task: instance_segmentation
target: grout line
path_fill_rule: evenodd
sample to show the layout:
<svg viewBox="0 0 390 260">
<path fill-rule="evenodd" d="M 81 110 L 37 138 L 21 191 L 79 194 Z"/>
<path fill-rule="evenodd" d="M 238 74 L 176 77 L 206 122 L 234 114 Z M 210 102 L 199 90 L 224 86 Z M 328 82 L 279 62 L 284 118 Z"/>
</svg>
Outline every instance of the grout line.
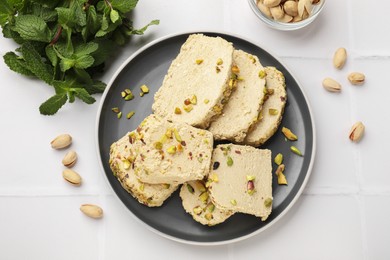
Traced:
<svg viewBox="0 0 390 260">
<path fill-rule="evenodd" d="M 357 204 L 358 204 L 360 224 L 361 228 L 361 240 L 363 255 L 363 259 L 368 259 L 368 247 L 367 232 L 366 213 L 364 201 L 364 192 L 363 190 L 364 178 L 362 170 L 362 158 L 361 149 L 355 149 L 354 153 L 355 165 L 355 174 L 358 187 L 358 192 L 356 195 Z M 348 0 L 347 4 L 348 6 L 348 32 L 351 57 L 349 59 L 349 66 L 354 70 L 354 62 L 357 56 L 355 44 L 356 40 L 354 36 L 355 28 L 353 21 L 353 15 L 352 11 L 353 5 L 352 0 Z M 364 120 L 358 117 L 357 109 L 358 107 L 356 96 L 353 92 L 349 92 L 350 94 L 349 96 L 351 104 L 350 107 L 351 111 L 351 125 L 357 121 Z"/>
</svg>

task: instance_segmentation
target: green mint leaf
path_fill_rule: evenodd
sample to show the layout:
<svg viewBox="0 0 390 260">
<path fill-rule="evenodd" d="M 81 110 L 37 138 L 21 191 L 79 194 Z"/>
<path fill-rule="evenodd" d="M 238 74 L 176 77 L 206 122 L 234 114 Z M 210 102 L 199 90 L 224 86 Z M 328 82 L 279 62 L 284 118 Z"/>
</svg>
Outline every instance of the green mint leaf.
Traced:
<svg viewBox="0 0 390 260">
<path fill-rule="evenodd" d="M 68 98 L 66 93 L 61 93 L 63 94 L 57 94 L 53 96 L 40 105 L 39 110 L 41 114 L 46 115 L 54 115 L 66 102 Z"/>
<path fill-rule="evenodd" d="M 42 58 L 38 52 L 37 52 L 32 44 L 28 42 L 27 42 L 23 44 L 21 48 L 21 52 L 26 63 L 31 72 L 35 74 L 35 76 L 46 82 L 47 84 L 51 85 L 53 72 L 50 68 L 52 67 L 47 66 L 42 59 Z"/>
<path fill-rule="evenodd" d="M 86 24 L 86 14 L 83 10 L 83 3 L 86 1 L 74 1 L 72 7 L 73 12 L 76 19 L 76 24 L 81 27 L 85 26 Z"/>
<path fill-rule="evenodd" d="M 15 42 L 19 44 L 22 44 L 26 41 L 21 37 L 20 37 L 19 33 L 11 29 L 11 26 L 9 24 L 5 24 L 3 28 L 3 35 L 5 38 L 9 38 L 14 40 Z"/>
<path fill-rule="evenodd" d="M 75 60 L 74 67 L 80 69 L 85 69 L 92 66 L 94 63 L 94 58 L 90 55 L 84 55 L 79 57 Z"/>
<path fill-rule="evenodd" d="M 76 62 L 74 59 L 67 58 L 63 58 L 62 60 L 61 58 L 60 64 L 60 68 L 62 72 L 65 72 L 70 69 L 74 67 Z"/>
<path fill-rule="evenodd" d="M 99 46 L 99 47 L 94 53 L 90 54 L 94 57 L 95 61 L 93 65 L 93 66 L 97 66 L 105 62 L 110 56 L 117 47 L 115 43 L 113 41 L 106 39 L 98 39 L 93 42 L 96 42 Z"/>
<path fill-rule="evenodd" d="M 117 22 L 120 18 L 119 14 L 116 10 L 112 9 L 110 12 L 110 18 L 112 22 L 113 23 Z"/>
<path fill-rule="evenodd" d="M 138 35 L 143 35 L 145 31 L 149 26 L 153 25 L 157 25 L 159 24 L 159 20 L 152 20 L 150 23 L 140 29 L 135 29 L 131 31 L 130 32 L 130 36 L 131 34 Z"/>
<path fill-rule="evenodd" d="M 42 4 L 33 3 L 31 8 L 32 10 L 32 14 L 41 18 L 46 22 L 55 22 L 57 19 L 57 12 L 51 8 L 48 8 L 41 5 Z"/>
<path fill-rule="evenodd" d="M 126 37 L 120 30 L 116 30 L 113 35 L 113 38 L 116 44 L 120 45 L 120 46 L 125 44 L 126 42 Z"/>
<path fill-rule="evenodd" d="M 88 104 L 93 104 L 96 100 L 83 88 L 76 88 L 74 89 L 75 93 L 75 96 L 80 99 L 84 102 Z"/>
<path fill-rule="evenodd" d="M 124 14 L 129 12 L 135 8 L 137 4 L 138 0 L 111 0 L 111 4 L 113 8 L 119 11 Z"/>
<path fill-rule="evenodd" d="M 51 41 L 52 35 L 47 25 L 43 19 L 37 16 L 33 15 L 18 15 L 15 19 L 15 25 L 14 29 L 18 32 L 23 39 L 28 40 L 44 42 L 48 43 Z"/>
<path fill-rule="evenodd" d="M 24 60 L 18 56 L 13 52 L 7 52 L 3 57 L 4 61 L 10 69 L 16 72 L 26 76 L 35 76 L 28 67 L 28 66 Z"/>
<path fill-rule="evenodd" d="M 58 7 L 54 9 L 57 11 L 58 17 L 58 23 L 62 25 L 62 26 L 66 28 L 69 27 L 71 28 L 75 26 L 76 22 L 76 19 L 72 9 L 63 7 Z"/>
<path fill-rule="evenodd" d="M 56 67 L 58 63 L 58 57 L 55 51 L 53 46 L 49 45 L 47 45 L 47 47 L 45 49 L 46 55 L 50 61 L 53 67 Z"/>
<path fill-rule="evenodd" d="M 81 80 L 80 81 L 85 83 L 85 84 L 89 85 L 93 84 L 93 81 L 90 75 L 86 70 L 82 69 L 74 68 L 74 71 L 77 78 Z"/>
<path fill-rule="evenodd" d="M 2 26 L 2 27 L 7 23 L 8 19 L 8 17 L 13 15 L 14 11 L 14 9 L 8 0 L 4 0 L 0 1 L 0 26 Z"/>
<path fill-rule="evenodd" d="M 74 53 L 77 57 L 90 54 L 94 52 L 98 49 L 99 45 L 97 43 L 93 42 L 89 42 L 87 43 L 83 43 L 75 46 L 74 51 Z"/>
<path fill-rule="evenodd" d="M 49 0 L 51 1 L 45 0 L 33 0 L 33 2 L 38 4 L 46 8 L 53 9 L 57 6 L 62 5 L 62 2 L 61 4 L 59 3 L 60 1 L 63 2 L 63 0 Z M 15 0 L 13 1 L 17 1 L 19 0 Z"/>
</svg>

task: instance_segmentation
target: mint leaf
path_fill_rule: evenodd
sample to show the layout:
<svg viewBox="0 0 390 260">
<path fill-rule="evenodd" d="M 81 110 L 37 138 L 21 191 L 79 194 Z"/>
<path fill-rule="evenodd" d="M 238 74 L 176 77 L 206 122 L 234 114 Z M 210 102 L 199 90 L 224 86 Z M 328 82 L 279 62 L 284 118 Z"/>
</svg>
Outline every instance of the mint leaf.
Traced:
<svg viewBox="0 0 390 260">
<path fill-rule="evenodd" d="M 66 102 L 68 98 L 66 93 L 61 93 L 63 94 L 57 94 L 53 96 L 40 105 L 39 110 L 41 114 L 46 115 L 54 115 Z"/>
<path fill-rule="evenodd" d="M 56 67 L 58 63 L 58 57 L 55 51 L 53 46 L 49 45 L 45 48 L 46 55 L 50 61 L 53 67 Z"/>
<path fill-rule="evenodd" d="M 93 66 L 97 66 L 103 63 L 104 63 L 104 61 L 108 59 L 108 58 L 113 52 L 117 46 L 116 45 L 113 41 L 105 39 L 98 39 L 93 42 L 96 42 L 99 46 L 99 48 L 91 55 L 94 57 L 95 61 L 93 65 Z"/>
<path fill-rule="evenodd" d="M 136 7 L 138 0 L 111 0 L 111 4 L 113 8 L 121 12 L 122 13 L 127 13 L 134 9 Z"/>
<path fill-rule="evenodd" d="M 119 14 L 116 10 L 112 9 L 110 12 L 110 18 L 112 22 L 113 23 L 117 22 L 120 18 Z"/>
<path fill-rule="evenodd" d="M 4 61 L 10 69 L 16 72 L 26 76 L 35 76 L 28 67 L 25 61 L 18 56 L 13 52 L 7 52 L 3 57 Z"/>
<path fill-rule="evenodd" d="M 27 42 L 22 45 L 21 50 L 24 59 L 28 67 L 31 71 L 36 76 L 47 83 L 47 84 L 51 85 L 53 72 L 43 61 L 41 56 L 40 55 L 34 48 L 32 44 L 28 42 Z"/>
<path fill-rule="evenodd" d="M 92 66 L 94 62 L 94 58 L 90 55 L 85 55 L 78 57 L 75 61 L 74 66 L 75 68 L 84 69 L 85 69 Z"/>
<path fill-rule="evenodd" d="M 74 54 L 77 56 L 81 56 L 90 54 L 94 52 L 98 49 L 99 45 L 97 43 L 93 42 L 90 42 L 81 44 L 75 46 L 74 50 Z"/>
<path fill-rule="evenodd" d="M 14 28 L 20 35 L 23 39 L 28 40 L 44 42 L 50 43 L 52 37 L 51 33 L 47 25 L 43 19 L 37 16 L 33 15 L 19 15 L 15 17 L 15 24 Z"/>
<path fill-rule="evenodd" d="M 130 36 L 131 34 L 138 35 L 143 35 L 145 31 L 149 26 L 153 25 L 157 25 L 159 24 L 159 20 L 152 20 L 150 23 L 140 29 L 135 29 L 130 31 Z"/>
<path fill-rule="evenodd" d="M 61 58 L 60 64 L 60 68 L 62 72 L 65 72 L 75 66 L 76 61 L 73 59 L 67 58 L 63 58 L 62 60 Z"/>
<path fill-rule="evenodd" d="M 0 2 L 0 24 L 2 27 L 7 23 L 8 19 L 8 17 L 13 15 L 14 11 L 13 7 L 12 6 L 9 2 L 8 0 L 3 0 L 1 1 Z"/>
<path fill-rule="evenodd" d="M 92 104 L 96 101 L 85 89 L 81 88 L 76 88 L 74 89 L 75 93 L 75 96 L 82 100 L 84 102 L 88 104 Z"/>
<path fill-rule="evenodd" d="M 57 12 L 54 10 L 50 8 L 48 8 L 36 3 L 33 3 L 32 6 L 32 14 L 41 18 L 46 22 L 52 22 L 56 21 L 57 17 Z"/>
</svg>

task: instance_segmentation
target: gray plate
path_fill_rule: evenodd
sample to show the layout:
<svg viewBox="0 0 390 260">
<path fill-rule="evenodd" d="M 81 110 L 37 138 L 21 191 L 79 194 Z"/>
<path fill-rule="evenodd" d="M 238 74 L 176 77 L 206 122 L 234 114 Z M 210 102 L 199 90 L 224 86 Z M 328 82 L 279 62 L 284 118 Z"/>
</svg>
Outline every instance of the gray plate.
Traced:
<svg viewBox="0 0 390 260">
<path fill-rule="evenodd" d="M 278 153 L 284 154 L 285 173 L 288 180 L 288 186 L 279 186 L 273 177 L 273 210 L 269 218 L 264 223 L 254 216 L 242 214 L 235 214 L 223 223 L 212 227 L 204 226 L 194 221 L 191 216 L 184 211 L 177 191 L 160 208 L 149 208 L 139 203 L 123 189 L 118 181 L 113 175 L 108 164 L 110 145 L 129 131 L 133 130 L 150 112 L 154 94 L 159 88 L 172 60 L 176 57 L 189 34 L 187 33 L 167 37 L 153 42 L 140 50 L 127 60 L 112 79 L 103 96 L 97 118 L 97 142 L 98 152 L 105 175 L 108 181 L 118 197 L 133 214 L 153 230 L 164 236 L 184 243 L 201 244 L 222 244 L 243 239 L 263 231 L 288 211 L 300 195 L 310 175 L 315 152 L 315 135 L 312 117 L 308 103 L 302 90 L 297 82 L 290 73 L 276 58 L 260 47 L 239 37 L 220 33 L 204 33 L 210 36 L 220 36 L 233 43 L 236 49 L 240 49 L 258 56 L 263 66 L 274 66 L 285 75 L 288 95 L 288 100 L 284 116 L 281 125 L 292 129 L 300 139 L 294 143 L 286 141 L 280 130 L 262 147 L 271 149 L 274 156 Z M 121 92 L 126 88 L 131 89 L 135 95 L 135 99 L 125 102 L 121 97 Z M 141 98 L 139 94 L 139 87 L 145 83 L 150 89 L 150 93 Z M 303 157 L 297 156 L 290 151 L 291 144 L 297 147 L 304 153 Z M 111 109 L 118 106 L 124 115 L 119 121 Z M 129 120 L 126 119 L 126 113 L 132 110 L 136 111 L 135 116 Z M 277 167 L 273 163 L 274 171 Z"/>
</svg>

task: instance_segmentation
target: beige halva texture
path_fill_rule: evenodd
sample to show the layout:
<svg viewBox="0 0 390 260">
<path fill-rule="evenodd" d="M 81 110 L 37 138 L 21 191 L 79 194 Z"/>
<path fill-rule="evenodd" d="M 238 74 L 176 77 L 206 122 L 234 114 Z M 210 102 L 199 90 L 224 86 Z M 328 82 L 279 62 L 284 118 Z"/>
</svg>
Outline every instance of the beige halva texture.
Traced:
<svg viewBox="0 0 390 260">
<path fill-rule="evenodd" d="M 268 94 L 264 103 L 261 111 L 259 115 L 259 120 L 254 124 L 252 129 L 247 135 L 243 143 L 248 145 L 259 146 L 265 143 L 277 130 L 281 122 L 287 98 L 285 79 L 283 75 L 280 71 L 273 67 L 265 67 L 266 77 L 265 75 L 266 82 L 266 86 L 267 90 L 272 90 L 272 94 Z"/>
<path fill-rule="evenodd" d="M 258 149 L 250 146 L 246 146 L 229 144 L 225 144 L 216 146 L 213 152 L 213 163 L 219 163 L 219 167 L 210 173 L 217 176 L 218 180 L 210 183 L 209 189 L 211 200 L 218 208 L 254 215 L 261 218 L 263 221 L 267 219 L 271 212 L 272 208 L 272 166 L 271 151 L 267 149 Z M 253 186 L 249 187 L 248 182 L 252 181 Z"/>
<path fill-rule="evenodd" d="M 222 100 L 230 97 L 231 89 L 229 82 L 232 74 L 231 69 L 233 61 L 233 47 L 231 43 L 219 37 L 210 37 L 199 34 L 195 34 L 190 36 L 182 46 L 179 54 L 170 66 L 161 86 L 155 95 L 152 107 L 153 112 L 158 115 L 176 122 L 184 122 L 200 128 L 207 128 L 214 117 L 222 112 L 223 104 Z"/>
<path fill-rule="evenodd" d="M 233 54 L 233 62 L 238 68 L 236 86 L 227 103 L 224 107 L 222 114 L 217 117 L 211 124 L 208 130 L 213 133 L 215 140 L 229 140 L 235 142 L 242 142 L 246 136 L 249 129 L 257 121 L 259 112 L 261 110 L 264 97 L 265 79 L 260 77 L 259 76 L 259 72 L 265 70 L 257 57 L 241 50 L 235 50 Z"/>
</svg>

